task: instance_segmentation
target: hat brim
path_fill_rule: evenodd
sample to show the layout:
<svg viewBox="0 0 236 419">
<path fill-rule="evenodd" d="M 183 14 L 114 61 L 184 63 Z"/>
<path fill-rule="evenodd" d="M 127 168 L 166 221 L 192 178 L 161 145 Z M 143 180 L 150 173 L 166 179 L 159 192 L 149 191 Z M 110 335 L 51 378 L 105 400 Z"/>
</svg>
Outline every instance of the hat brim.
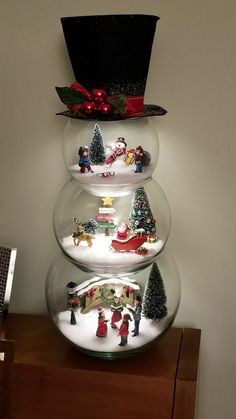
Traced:
<svg viewBox="0 0 236 419">
<path fill-rule="evenodd" d="M 167 112 L 165 109 L 157 105 L 144 105 L 144 112 L 139 114 L 125 115 L 123 116 L 119 114 L 106 114 L 99 114 L 85 115 L 79 112 L 72 112 L 69 110 L 55 114 L 75 119 L 84 120 L 90 120 L 109 121 L 113 121 L 140 118 L 154 116 L 162 116 L 166 114 Z"/>
</svg>

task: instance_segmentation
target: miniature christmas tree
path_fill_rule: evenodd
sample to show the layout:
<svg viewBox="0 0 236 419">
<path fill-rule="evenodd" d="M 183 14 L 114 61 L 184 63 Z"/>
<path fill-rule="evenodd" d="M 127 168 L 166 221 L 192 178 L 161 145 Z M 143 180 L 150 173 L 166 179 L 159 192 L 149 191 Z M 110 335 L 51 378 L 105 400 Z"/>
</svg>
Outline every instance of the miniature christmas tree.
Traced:
<svg viewBox="0 0 236 419">
<path fill-rule="evenodd" d="M 152 266 L 146 286 L 143 299 L 143 313 L 146 318 L 154 320 L 160 320 L 167 315 L 167 309 L 166 305 L 167 299 L 165 291 L 164 283 L 160 271 L 155 261 Z"/>
<path fill-rule="evenodd" d="M 130 216 L 130 226 L 135 233 L 141 229 L 146 234 L 156 234 L 156 228 L 155 221 L 152 214 L 146 192 L 143 187 L 139 187 L 135 192 L 131 207 Z"/>
<path fill-rule="evenodd" d="M 89 219 L 85 221 L 85 226 L 84 231 L 91 234 L 95 234 L 96 232 L 97 227 L 98 229 L 98 224 L 96 220 L 92 218 Z"/>
<path fill-rule="evenodd" d="M 151 155 L 148 151 L 144 151 L 143 154 L 143 166 L 146 167 L 150 165 L 151 161 Z"/>
<path fill-rule="evenodd" d="M 100 128 L 98 124 L 95 124 L 91 141 L 89 149 L 89 156 L 92 164 L 96 165 L 100 165 L 104 164 L 105 158 L 105 149 L 104 147 L 102 134 Z"/>
</svg>

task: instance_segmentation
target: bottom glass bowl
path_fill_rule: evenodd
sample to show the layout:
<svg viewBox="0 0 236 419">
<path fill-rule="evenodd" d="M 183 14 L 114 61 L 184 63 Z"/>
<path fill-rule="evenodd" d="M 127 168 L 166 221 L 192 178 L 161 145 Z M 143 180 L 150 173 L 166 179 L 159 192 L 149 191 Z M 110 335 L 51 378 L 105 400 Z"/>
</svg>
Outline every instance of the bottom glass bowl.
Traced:
<svg viewBox="0 0 236 419">
<path fill-rule="evenodd" d="M 173 323 L 179 306 L 180 298 L 180 281 L 177 267 L 174 260 L 169 251 L 165 249 L 152 264 L 144 269 L 125 276 L 117 276 L 109 275 L 97 276 L 81 270 L 77 265 L 63 255 L 57 256 L 53 261 L 49 270 L 46 285 L 46 298 L 48 309 L 55 324 L 64 337 L 80 350 L 92 356 L 110 359 L 127 357 L 145 350 L 161 337 Z"/>
</svg>

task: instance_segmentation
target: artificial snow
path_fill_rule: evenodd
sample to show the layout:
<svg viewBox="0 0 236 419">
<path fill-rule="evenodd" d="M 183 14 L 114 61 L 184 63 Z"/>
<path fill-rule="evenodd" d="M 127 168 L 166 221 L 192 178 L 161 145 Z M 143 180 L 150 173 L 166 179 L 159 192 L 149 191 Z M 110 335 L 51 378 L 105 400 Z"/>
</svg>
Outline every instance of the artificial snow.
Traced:
<svg viewBox="0 0 236 419">
<path fill-rule="evenodd" d="M 142 173 L 135 173 L 136 164 L 126 165 L 122 159 L 117 158 L 111 165 L 90 165 L 94 173 L 90 172 L 81 173 L 78 163 L 70 167 L 70 171 L 73 178 L 83 184 L 88 184 L 88 188 L 93 187 L 89 185 L 125 185 L 129 184 L 131 185 L 137 183 L 142 182 L 152 176 L 152 174 L 155 168 L 155 165 L 151 164 L 147 167 L 144 167 Z M 107 176 L 102 176 L 102 174 L 107 174 Z"/>
<path fill-rule="evenodd" d="M 124 278 L 115 278 L 103 279 L 100 277 L 93 277 L 92 279 L 85 281 L 81 284 L 79 285 L 75 288 L 76 294 L 78 296 L 82 295 L 88 291 L 92 288 L 97 286 L 101 286 L 107 284 L 112 284 L 117 287 L 118 290 L 122 288 L 121 285 L 128 286 L 132 287 L 132 289 L 138 291 L 140 288 L 138 284 L 137 284 L 135 280 L 123 277 Z M 116 291 L 116 295 L 119 295 L 118 291 L 117 293 Z"/>
<path fill-rule="evenodd" d="M 110 321 L 112 314 L 109 308 L 104 308 L 105 316 L 108 321 L 108 332 L 106 337 L 97 337 L 96 332 L 98 324 L 98 313 L 96 308 L 87 313 L 82 315 L 79 311 L 75 312 L 77 324 L 72 326 L 70 323 L 70 316 L 71 314 L 69 310 L 58 313 L 57 326 L 61 333 L 70 341 L 77 346 L 83 349 L 100 352 L 113 352 L 130 351 L 138 348 L 151 342 L 159 336 L 171 323 L 171 318 L 167 316 L 167 317 L 159 321 L 155 321 L 142 317 L 139 328 L 140 332 L 138 336 L 132 337 L 132 331 L 134 327 L 134 321 L 129 321 L 129 332 L 127 345 L 120 347 L 120 336 L 117 336 L 119 328 L 121 322 L 117 323 L 117 329 L 111 328 Z M 123 314 L 129 311 L 126 308 L 122 313 Z"/>
<path fill-rule="evenodd" d="M 107 236 L 103 233 L 97 233 L 94 236 L 92 247 L 88 247 L 87 241 L 81 241 L 79 245 L 75 247 L 72 235 L 62 239 L 61 245 L 65 252 L 74 260 L 80 263 L 84 266 L 87 266 L 91 269 L 98 267 L 103 267 L 105 270 L 110 267 L 117 268 L 115 267 L 123 268 L 132 267 L 132 270 L 135 270 L 135 266 L 143 265 L 157 255 L 163 246 L 163 240 L 158 240 L 154 243 L 145 242 L 143 245 L 148 251 L 146 255 L 140 255 L 135 253 L 135 251 L 115 251 L 111 246 L 112 239 L 116 239 L 116 236 Z"/>
</svg>

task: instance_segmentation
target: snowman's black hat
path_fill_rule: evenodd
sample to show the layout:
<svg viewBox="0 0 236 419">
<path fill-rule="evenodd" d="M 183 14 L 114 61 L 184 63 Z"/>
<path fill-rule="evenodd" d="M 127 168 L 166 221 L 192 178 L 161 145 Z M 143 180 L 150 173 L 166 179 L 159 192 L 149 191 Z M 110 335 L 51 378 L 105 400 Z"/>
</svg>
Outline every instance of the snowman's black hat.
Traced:
<svg viewBox="0 0 236 419">
<path fill-rule="evenodd" d="M 103 89 L 109 97 L 119 97 L 124 95 L 127 99 L 127 111 L 122 114 L 116 111 L 106 115 L 97 113 L 84 115 L 80 112 L 62 111 L 63 115 L 80 119 L 100 119 L 111 120 L 160 115 L 164 115 L 167 111 L 157 105 L 144 105 L 143 103 L 154 35 L 158 17 L 150 15 L 134 15 L 109 15 L 65 17 L 61 18 L 64 35 L 69 55 L 76 81 L 89 92 L 95 89 Z M 56 88 L 62 100 L 59 90 L 64 88 Z"/>
<path fill-rule="evenodd" d="M 127 144 L 124 138 L 122 137 L 118 137 L 115 142 L 116 143 L 123 143 L 126 148 L 127 146 Z"/>
</svg>

